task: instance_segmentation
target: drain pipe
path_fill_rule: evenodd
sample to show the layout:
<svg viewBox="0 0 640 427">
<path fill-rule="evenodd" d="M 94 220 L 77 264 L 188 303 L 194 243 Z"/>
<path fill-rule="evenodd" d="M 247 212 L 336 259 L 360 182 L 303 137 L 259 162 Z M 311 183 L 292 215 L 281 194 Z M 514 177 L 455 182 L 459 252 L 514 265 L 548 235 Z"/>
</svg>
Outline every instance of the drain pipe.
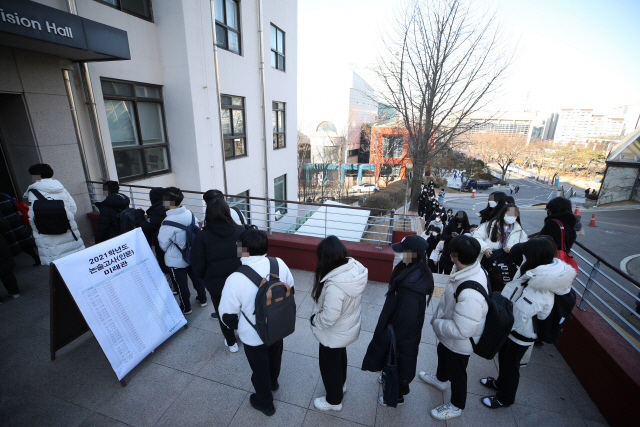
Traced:
<svg viewBox="0 0 640 427">
<path fill-rule="evenodd" d="M 84 145 L 79 125 L 79 121 L 75 104 L 68 70 L 63 70 L 63 77 L 70 107 L 71 114 L 80 154 L 86 182 L 91 181 Z"/>
<path fill-rule="evenodd" d="M 271 217 L 270 212 L 269 189 L 268 164 L 267 158 L 268 152 L 267 138 L 266 111 L 265 72 L 264 65 L 265 61 L 264 56 L 264 42 L 263 38 L 264 34 L 263 27 L 263 5 L 262 0 L 257 0 L 258 8 L 258 31 L 259 41 L 258 45 L 260 54 L 260 76 L 262 109 L 261 120 L 262 118 L 264 157 L 264 166 L 265 192 L 267 215 L 267 220 L 268 230 L 271 235 Z"/>
<path fill-rule="evenodd" d="M 95 100 L 87 63 L 85 62 L 80 62 L 79 65 L 81 79 L 85 94 L 85 102 L 87 106 L 97 157 L 101 178 L 104 182 L 109 180 L 109 174 L 106 162 L 106 156 L 104 148 L 104 144 L 102 139 Z M 67 0 L 67 6 L 70 13 L 74 15 L 78 15 L 76 0 Z M 85 174 L 89 173 L 87 168 Z M 79 127 L 76 132 L 79 134 Z M 83 156 L 85 161 L 86 164 L 86 157 Z"/>
<path fill-rule="evenodd" d="M 224 194 L 227 195 L 228 193 L 227 183 L 226 164 L 224 146 L 224 140 L 222 124 L 222 117 L 221 98 L 218 61 L 218 51 L 217 46 L 215 17 L 214 0 L 210 0 L 210 4 L 212 28 L 213 47 L 216 87 L 216 91 L 218 110 L 218 118 L 220 141 L 221 154 L 223 177 Z"/>
</svg>

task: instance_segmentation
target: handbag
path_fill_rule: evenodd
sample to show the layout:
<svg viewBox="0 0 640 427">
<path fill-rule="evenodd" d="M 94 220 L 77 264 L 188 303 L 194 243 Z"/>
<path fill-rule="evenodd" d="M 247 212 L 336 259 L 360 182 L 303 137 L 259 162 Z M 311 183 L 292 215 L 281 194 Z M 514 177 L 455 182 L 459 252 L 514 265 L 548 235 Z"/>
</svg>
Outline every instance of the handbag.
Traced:
<svg viewBox="0 0 640 427">
<path fill-rule="evenodd" d="M 572 267 L 579 273 L 578 265 L 574 258 L 566 251 L 566 246 L 564 236 L 564 227 L 561 221 L 554 219 L 553 221 L 560 227 L 561 235 L 561 248 L 558 248 L 558 258 L 568 264 Z"/>
<path fill-rule="evenodd" d="M 382 376 L 383 398 L 386 405 L 390 407 L 397 407 L 399 395 L 399 381 L 397 363 L 397 353 L 395 336 L 393 326 L 389 323 L 388 328 L 391 338 L 391 342 L 388 356 L 387 357 L 387 361 L 382 371 Z"/>
</svg>

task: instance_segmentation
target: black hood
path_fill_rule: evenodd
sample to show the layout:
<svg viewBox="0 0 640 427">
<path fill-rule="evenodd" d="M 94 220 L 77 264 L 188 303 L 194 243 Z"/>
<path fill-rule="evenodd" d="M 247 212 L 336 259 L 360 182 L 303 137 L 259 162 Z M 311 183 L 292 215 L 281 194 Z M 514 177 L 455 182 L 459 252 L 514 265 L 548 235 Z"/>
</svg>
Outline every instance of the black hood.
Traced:
<svg viewBox="0 0 640 427">
<path fill-rule="evenodd" d="M 225 220 L 215 220 L 207 223 L 206 222 L 205 229 L 220 237 L 225 238 L 230 236 L 236 231 L 238 226 L 230 223 Z"/>
<path fill-rule="evenodd" d="M 545 223 L 546 221 L 555 220 L 553 219 L 559 220 L 568 226 L 573 228 L 575 226 L 576 222 L 576 218 L 574 214 L 570 212 L 563 212 L 556 214 L 550 215 L 545 218 Z"/>
<path fill-rule="evenodd" d="M 111 207 L 120 209 L 124 209 L 129 207 L 130 201 L 128 197 L 120 193 L 115 193 L 108 196 L 101 202 L 97 202 L 96 205 L 98 208 L 107 207 Z"/>
<path fill-rule="evenodd" d="M 401 286 L 409 289 L 422 295 L 428 295 L 428 277 L 419 267 L 419 263 L 415 263 L 410 266 L 397 277 L 394 281 L 394 287 Z"/>
<path fill-rule="evenodd" d="M 151 204 L 153 204 L 164 201 L 163 200 L 163 193 L 164 189 L 161 187 L 157 187 L 152 189 L 149 193 L 149 197 Z"/>
</svg>

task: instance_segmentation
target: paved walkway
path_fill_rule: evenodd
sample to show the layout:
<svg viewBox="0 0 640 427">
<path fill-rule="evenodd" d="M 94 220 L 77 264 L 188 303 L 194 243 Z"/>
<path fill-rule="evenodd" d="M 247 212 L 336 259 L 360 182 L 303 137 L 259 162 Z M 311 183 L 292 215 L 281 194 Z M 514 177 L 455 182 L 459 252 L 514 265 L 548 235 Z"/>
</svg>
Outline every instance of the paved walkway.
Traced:
<svg viewBox="0 0 640 427">
<path fill-rule="evenodd" d="M 441 392 L 415 379 L 404 406 L 397 409 L 380 407 L 376 401 L 381 392 L 376 373 L 363 372 L 359 368 L 385 299 L 386 283 L 370 282 L 364 295 L 362 309 L 362 330 L 359 340 L 348 348 L 349 362 L 347 385 L 343 411 L 329 414 L 314 411 L 312 401 L 324 392 L 317 361 L 318 345 L 307 324 L 313 306 L 310 296 L 312 273 L 294 270 L 299 321 L 295 334 L 285 340 L 280 390 L 275 394 L 277 414 L 269 418 L 250 408 L 248 398 L 251 391 L 250 370 L 241 345 L 238 353 L 230 354 L 225 346 L 217 322 L 210 318 L 211 305 L 201 309 L 197 304 L 188 318 L 190 327 L 177 333 L 140 364 L 131 374 L 128 387 L 122 388 L 92 334 L 88 333 L 58 352 L 56 361 L 49 361 L 49 305 L 48 268 L 31 268 L 28 256 L 20 255 L 16 271 L 23 297 L 8 300 L 4 288 L 0 290 L 4 303 L 0 307 L 0 426 L 151 426 L 337 426 L 341 427 L 430 425 L 437 426 L 598 426 L 604 419 L 554 346 L 535 347 L 530 364 L 521 371 L 521 383 L 515 405 L 505 409 L 490 410 L 481 406 L 480 397 L 489 394 L 478 382 L 480 376 L 497 376 L 497 363 L 472 356 L 470 360 L 467 408 L 462 417 L 445 423 L 433 420 L 428 414 L 428 410 L 449 400 L 450 390 Z M 428 309 L 420 347 L 418 370 L 434 371 L 436 367 L 436 339 L 428 322 L 433 308 L 440 300 L 434 299 Z"/>
</svg>

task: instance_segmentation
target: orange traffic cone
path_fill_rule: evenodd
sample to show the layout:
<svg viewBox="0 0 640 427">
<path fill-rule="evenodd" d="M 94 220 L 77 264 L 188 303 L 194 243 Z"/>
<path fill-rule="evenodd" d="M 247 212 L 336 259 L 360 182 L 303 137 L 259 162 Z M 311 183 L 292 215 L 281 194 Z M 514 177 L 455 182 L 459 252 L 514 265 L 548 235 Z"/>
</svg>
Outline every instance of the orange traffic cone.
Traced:
<svg viewBox="0 0 640 427">
<path fill-rule="evenodd" d="M 475 198 L 475 191 L 477 190 L 473 189 L 472 190 L 472 194 L 471 198 Z"/>
<path fill-rule="evenodd" d="M 577 203 L 575 208 L 574 215 L 580 215 L 579 208 L 579 204 Z"/>
<path fill-rule="evenodd" d="M 590 221 L 588 225 L 594 227 L 596 227 L 595 220 L 595 214 L 592 214 L 591 220 Z"/>
</svg>

